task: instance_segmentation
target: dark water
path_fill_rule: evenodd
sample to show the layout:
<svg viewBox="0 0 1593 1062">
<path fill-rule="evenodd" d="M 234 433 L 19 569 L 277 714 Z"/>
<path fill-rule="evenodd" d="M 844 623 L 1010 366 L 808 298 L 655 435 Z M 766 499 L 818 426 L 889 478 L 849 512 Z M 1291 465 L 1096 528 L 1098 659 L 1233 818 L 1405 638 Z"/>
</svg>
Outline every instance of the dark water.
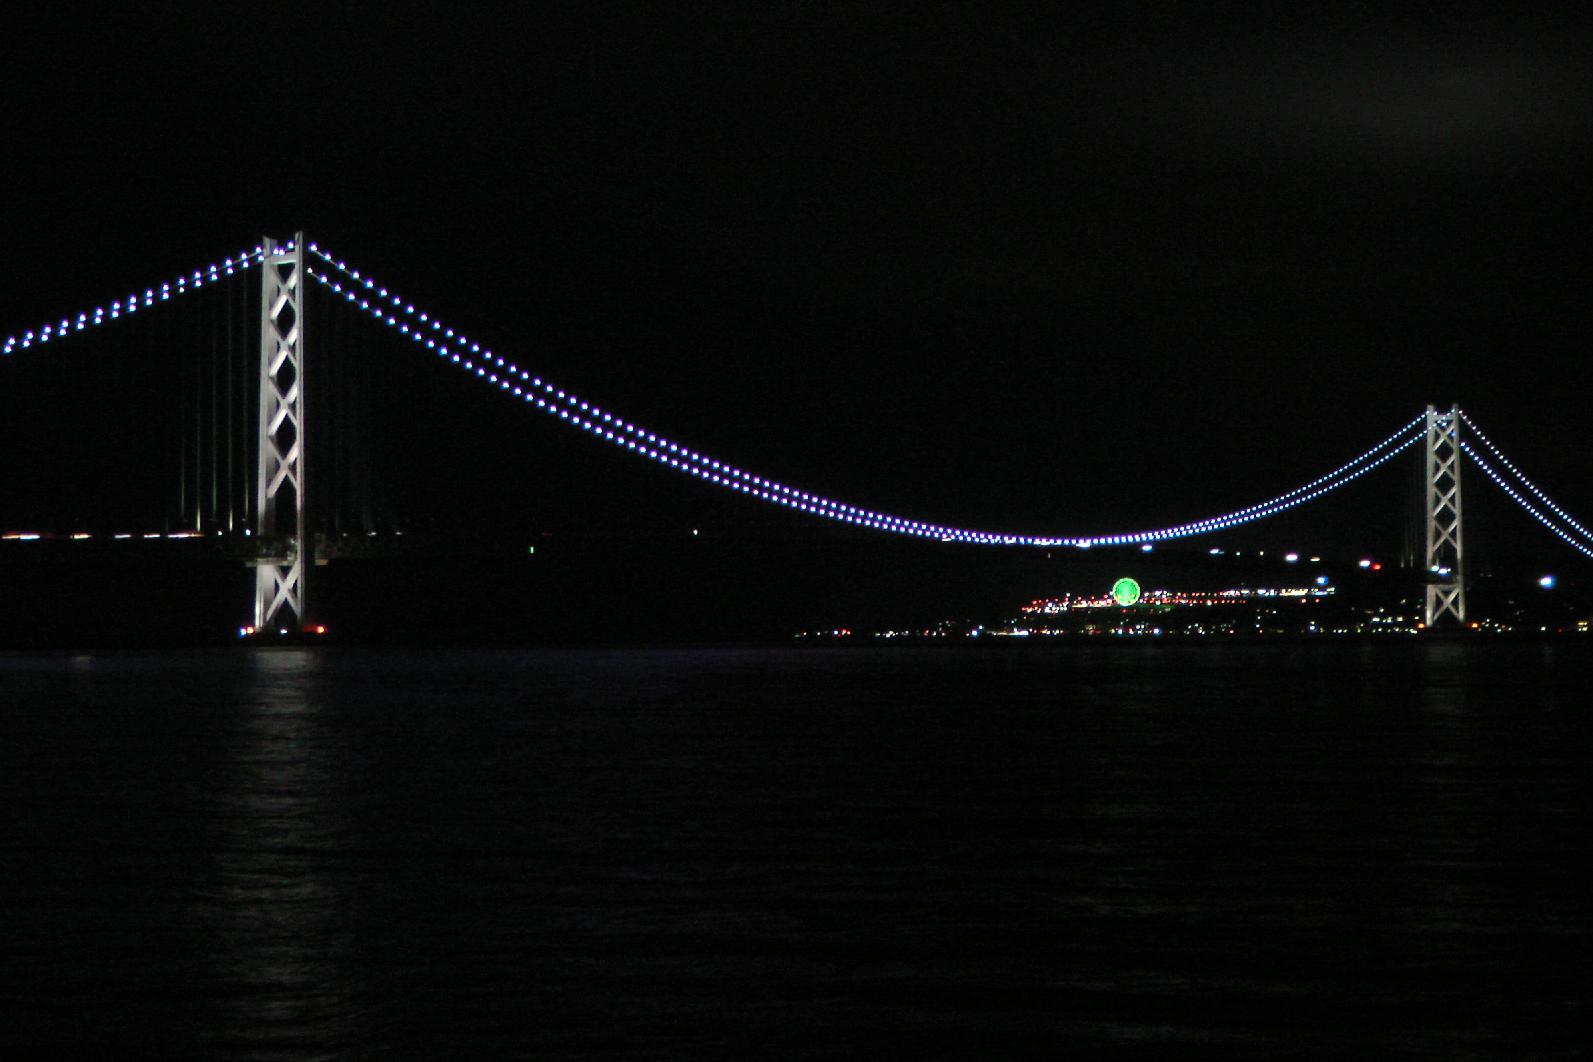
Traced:
<svg viewBox="0 0 1593 1062">
<path fill-rule="evenodd" d="M 0 1043 L 67 1056 L 298 1058 L 1012 1058 L 1039 1051 L 1077 1058 L 1589 1058 L 1589 829 L 1592 660 L 1586 646 L 1401 643 L 928 650 L 387 653 L 348 650 L 0 656 Z"/>
</svg>

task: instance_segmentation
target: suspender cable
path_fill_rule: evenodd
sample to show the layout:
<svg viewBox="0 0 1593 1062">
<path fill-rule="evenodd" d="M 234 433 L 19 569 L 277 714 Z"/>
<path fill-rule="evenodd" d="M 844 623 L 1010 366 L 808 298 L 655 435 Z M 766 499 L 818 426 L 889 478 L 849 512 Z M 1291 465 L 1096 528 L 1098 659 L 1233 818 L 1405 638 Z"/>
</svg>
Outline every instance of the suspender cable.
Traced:
<svg viewBox="0 0 1593 1062">
<path fill-rule="evenodd" d="M 230 535 L 238 530 L 234 463 L 238 442 L 236 436 L 234 412 L 236 379 L 234 368 L 237 351 L 234 309 L 242 290 L 250 285 L 246 279 L 227 293 L 223 313 L 222 411 L 225 441 L 223 478 L 225 486 L 227 530 Z"/>
<path fill-rule="evenodd" d="M 337 533 L 345 533 L 352 528 L 350 491 L 354 470 L 350 433 L 354 400 L 349 384 L 350 368 L 343 344 L 343 314 L 326 298 L 319 303 L 326 308 L 323 312 L 328 340 L 322 356 L 331 372 L 331 401 L 336 403 L 335 427 L 329 425 L 326 435 L 332 437 L 337 469 L 332 509 Z"/>
<path fill-rule="evenodd" d="M 191 307 L 181 320 L 180 330 L 186 335 L 172 349 L 174 383 L 173 394 L 179 406 L 178 422 L 182 467 L 181 498 L 176 522 L 171 531 L 181 530 L 187 525 L 190 494 L 189 479 L 191 472 L 188 445 L 190 407 L 188 403 L 187 385 L 188 381 L 187 364 L 188 354 L 200 336 Z"/>
<path fill-rule="evenodd" d="M 217 449 L 219 443 L 217 398 L 218 380 L 218 330 L 219 314 L 213 297 L 209 315 L 210 333 L 209 367 L 210 385 L 209 405 L 210 435 L 210 445 L 209 450 L 210 472 L 209 513 L 213 525 L 218 524 L 219 496 L 218 469 L 219 465 Z"/>
<path fill-rule="evenodd" d="M 1374 470 L 1422 438 L 1418 417 L 1351 461 L 1293 490 L 1235 511 L 1165 527 L 1086 536 L 1042 535 L 960 528 L 864 509 L 758 476 L 647 430 L 530 373 L 415 307 L 371 278 L 311 246 L 310 250 L 337 271 L 334 275 L 311 267 L 310 276 L 399 335 L 445 359 L 509 397 L 620 448 L 721 488 L 820 517 L 882 531 L 952 542 L 1031 547 L 1073 546 L 1083 548 L 1160 542 L 1204 534 L 1262 519 L 1312 501 Z"/>
<path fill-rule="evenodd" d="M 210 299 L 212 293 L 206 292 L 196 307 L 194 358 L 193 362 L 194 384 L 194 440 L 195 444 L 194 477 L 194 520 L 192 525 L 195 530 L 202 530 L 204 451 L 203 439 L 204 411 L 202 387 L 204 378 L 203 367 L 204 352 L 203 341 L 206 301 Z"/>
<path fill-rule="evenodd" d="M 240 405 L 239 410 L 241 431 L 252 436 L 250 428 L 258 414 L 256 409 L 257 393 L 254 383 L 252 362 L 249 356 L 252 330 L 248 325 L 257 314 L 255 285 L 250 285 L 243 296 L 239 346 L 238 364 L 240 373 Z M 248 471 L 254 459 L 253 442 L 248 442 L 242 451 L 239 480 L 241 517 L 246 531 L 256 528 L 258 515 L 253 492 L 250 488 Z"/>
<path fill-rule="evenodd" d="M 342 506 L 344 491 L 343 433 L 341 429 L 346 419 L 346 406 L 340 389 L 341 369 L 336 349 L 333 315 L 324 313 L 319 309 L 326 304 L 317 290 L 306 301 L 307 306 L 314 305 L 321 319 L 315 333 L 323 338 L 315 363 L 320 383 L 315 392 L 323 397 L 316 409 L 320 416 L 317 438 L 321 440 L 320 454 L 324 462 L 314 481 L 321 486 L 318 510 L 322 526 L 331 534 L 339 534 L 343 531 Z"/>
</svg>

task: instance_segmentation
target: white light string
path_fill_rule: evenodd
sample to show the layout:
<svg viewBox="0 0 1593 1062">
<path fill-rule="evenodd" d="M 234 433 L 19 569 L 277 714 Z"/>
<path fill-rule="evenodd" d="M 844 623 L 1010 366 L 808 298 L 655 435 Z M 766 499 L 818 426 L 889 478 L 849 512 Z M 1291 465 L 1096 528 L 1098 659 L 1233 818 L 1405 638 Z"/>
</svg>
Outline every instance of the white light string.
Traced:
<svg viewBox="0 0 1593 1062">
<path fill-rule="evenodd" d="M 1485 474 L 1536 519 L 1551 531 L 1581 553 L 1593 558 L 1593 550 L 1577 540 L 1548 518 L 1519 493 L 1470 446 L 1469 442 L 1461 440 L 1461 448 Z"/>
<path fill-rule="evenodd" d="M 0 355 L 11 355 L 16 351 L 51 342 L 72 333 L 81 332 L 136 313 L 139 309 L 152 307 L 226 278 L 259 262 L 264 250 L 259 246 L 155 287 L 151 287 L 77 315 L 46 323 L 38 328 L 6 337 L 0 344 Z"/>
<path fill-rule="evenodd" d="M 1420 433 L 1404 437 L 1423 420 L 1418 416 L 1376 446 L 1337 469 L 1278 497 L 1223 515 L 1157 530 L 1093 536 L 1042 536 L 961 529 L 876 512 L 821 497 L 742 470 L 633 424 L 528 372 L 423 311 L 378 282 L 311 243 L 308 250 L 334 268 L 344 280 L 310 267 L 309 274 L 345 301 L 418 344 L 515 397 L 612 444 L 718 486 L 796 510 L 867 528 L 946 541 L 1048 547 L 1140 544 L 1199 535 L 1264 518 L 1312 500 L 1350 482 L 1385 462 L 1420 439 Z"/>
<path fill-rule="evenodd" d="M 1407 448 L 1420 437 L 1417 433 L 1401 440 L 1423 420 L 1417 417 L 1367 451 L 1331 472 L 1284 494 L 1230 513 L 1156 531 L 1147 531 L 1079 540 L 1101 545 L 1136 544 L 1163 538 L 1189 537 L 1263 518 L 1313 499 L 1350 482 L 1387 461 L 1391 457 Z M 1397 443 L 1397 447 L 1373 461 L 1372 457 Z"/>
<path fill-rule="evenodd" d="M 1015 538 L 924 523 L 849 506 L 751 474 L 632 424 L 523 370 L 409 304 L 369 278 L 311 245 L 311 250 L 343 272 L 354 284 L 347 286 L 311 269 L 311 275 L 381 322 L 481 378 L 570 423 L 635 452 L 715 484 L 788 507 L 860 525 L 927 537 L 989 542 Z"/>
<path fill-rule="evenodd" d="M 1311 501 L 1352 482 L 1403 452 L 1423 438 L 1423 433 L 1416 432 L 1401 440 L 1399 432 L 1355 461 L 1304 486 L 1272 500 L 1224 515 L 1160 530 L 1080 540 L 1080 544 L 1118 545 L 1196 536 L 1262 519 Z M 1375 459 L 1363 464 L 1366 458 L 1392 443 L 1398 443 Z M 1419 419 L 1402 431 L 1415 426 Z"/>
<path fill-rule="evenodd" d="M 1590 542 L 1593 542 L 1593 533 L 1579 523 L 1553 501 L 1524 475 L 1476 425 L 1469 415 L 1462 411 L 1460 415 L 1473 436 L 1483 443 L 1493 457 L 1519 481 L 1532 495 Z"/>
</svg>

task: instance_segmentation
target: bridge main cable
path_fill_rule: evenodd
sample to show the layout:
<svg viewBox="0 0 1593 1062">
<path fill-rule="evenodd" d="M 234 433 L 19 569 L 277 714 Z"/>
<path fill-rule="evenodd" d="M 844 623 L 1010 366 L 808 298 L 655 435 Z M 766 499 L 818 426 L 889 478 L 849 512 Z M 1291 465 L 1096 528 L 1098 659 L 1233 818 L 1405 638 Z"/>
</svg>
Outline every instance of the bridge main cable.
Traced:
<svg viewBox="0 0 1593 1062">
<path fill-rule="evenodd" d="M 5 337 L 0 343 L 0 357 L 94 328 L 158 305 L 222 280 L 259 263 L 263 256 L 263 247 L 256 247 L 180 276 L 170 281 L 129 294 L 125 300 L 118 298 L 89 311 L 47 322 L 37 328 Z"/>
<path fill-rule="evenodd" d="M 1543 492 L 1479 429 L 1471 418 L 1462 411 L 1461 416 L 1470 433 L 1508 475 L 1497 468 L 1467 439 L 1461 439 L 1460 448 L 1482 472 L 1533 518 L 1573 548 L 1587 556 L 1593 557 L 1593 534 Z M 1511 478 L 1559 520 L 1548 515 L 1511 482 Z"/>
<path fill-rule="evenodd" d="M 1461 416 L 1472 437 L 1479 441 L 1500 466 L 1508 471 L 1522 487 L 1588 543 L 1593 543 L 1593 532 L 1591 532 L 1551 499 L 1519 469 L 1477 425 L 1463 409 Z M 1533 515 L 1551 529 L 1558 531 L 1551 521 L 1500 481 L 1501 477 L 1494 479 Z M 1467 450 L 1474 461 L 1493 477 L 1492 473 L 1480 455 L 1463 443 L 1462 450 Z"/>
<path fill-rule="evenodd" d="M 958 528 L 877 512 L 819 496 L 740 469 L 626 420 L 527 371 L 416 306 L 377 281 L 312 243 L 306 249 L 336 273 L 308 266 L 309 275 L 362 312 L 494 387 L 609 443 L 712 484 L 774 504 L 861 527 L 944 541 L 1037 547 L 1073 546 L 1082 548 L 1150 543 L 1194 536 L 1269 517 L 1315 499 L 1354 480 L 1391 459 L 1421 439 L 1419 416 L 1355 459 L 1291 491 L 1235 511 L 1169 527 L 1102 535 L 1039 535 Z"/>
</svg>

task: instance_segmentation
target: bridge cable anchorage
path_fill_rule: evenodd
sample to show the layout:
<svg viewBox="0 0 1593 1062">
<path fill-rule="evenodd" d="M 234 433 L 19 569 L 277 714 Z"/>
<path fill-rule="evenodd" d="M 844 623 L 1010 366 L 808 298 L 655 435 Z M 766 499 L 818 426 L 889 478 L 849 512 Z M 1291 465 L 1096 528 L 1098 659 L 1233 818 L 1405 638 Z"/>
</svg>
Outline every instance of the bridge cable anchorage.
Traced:
<svg viewBox="0 0 1593 1062">
<path fill-rule="evenodd" d="M 1489 464 L 1466 440 L 1462 440 L 1461 449 L 1483 473 L 1539 522 L 1572 547 L 1587 556 L 1593 557 L 1593 549 L 1578 540 L 1545 515 L 1510 485 L 1506 478 Z"/>
<path fill-rule="evenodd" d="M 1420 440 L 1419 416 L 1352 461 L 1289 492 L 1232 512 L 1166 528 L 1093 536 L 1041 535 L 956 528 L 878 512 L 825 498 L 751 473 L 697 451 L 619 417 L 521 368 L 420 309 L 374 279 L 312 243 L 307 250 L 342 276 L 311 267 L 307 273 L 353 307 L 496 388 L 605 441 L 716 486 L 816 516 L 892 533 L 964 543 L 1043 547 L 1132 545 L 1194 536 L 1265 518 L 1315 499 L 1362 476 Z"/>
<path fill-rule="evenodd" d="M 1551 499 L 1520 471 L 1476 425 L 1469 415 L 1462 411 L 1460 415 L 1472 437 L 1481 442 L 1494 459 L 1504 468 L 1534 497 L 1589 543 L 1593 543 L 1593 534 Z M 1484 467 L 1482 460 L 1463 442 L 1462 447 L 1469 452 L 1480 467 Z M 1554 529 L 1540 514 L 1529 508 L 1528 510 L 1542 522 Z"/>
<path fill-rule="evenodd" d="M 263 248 L 258 246 L 248 250 L 154 287 L 130 294 L 125 300 L 119 299 L 72 317 L 64 317 L 23 333 L 5 337 L 0 343 L 0 355 L 10 355 L 14 352 L 60 339 L 69 334 L 95 328 L 192 292 L 230 277 L 259 263 L 263 255 Z"/>
</svg>

